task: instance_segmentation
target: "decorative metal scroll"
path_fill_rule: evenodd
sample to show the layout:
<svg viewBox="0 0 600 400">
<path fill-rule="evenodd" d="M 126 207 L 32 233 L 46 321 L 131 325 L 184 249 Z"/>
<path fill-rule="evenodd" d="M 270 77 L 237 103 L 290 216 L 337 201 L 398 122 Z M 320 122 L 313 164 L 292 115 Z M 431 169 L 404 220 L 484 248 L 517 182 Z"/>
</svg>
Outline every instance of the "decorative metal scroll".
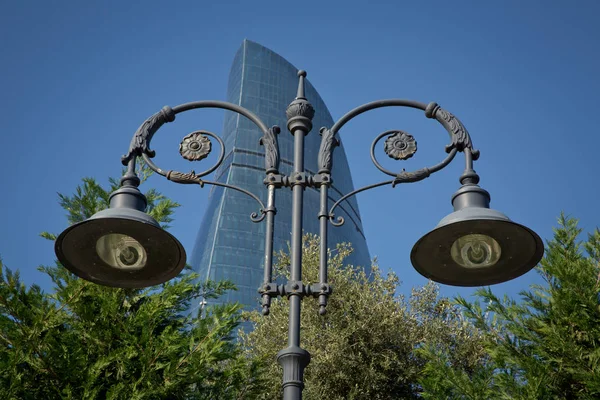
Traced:
<svg viewBox="0 0 600 400">
<path fill-rule="evenodd" d="M 198 132 L 193 132 L 184 137 L 180 144 L 179 151 L 182 157 L 190 161 L 199 161 L 205 158 L 210 154 L 212 147 L 210 140 L 204 133 L 203 131 L 196 131 Z"/>
<path fill-rule="evenodd" d="M 265 169 L 267 174 L 271 173 L 278 174 L 280 160 L 279 153 L 279 148 L 278 143 L 277 136 L 280 132 L 280 128 L 277 126 L 273 126 L 272 128 L 268 129 L 260 140 L 260 144 L 264 146 L 265 150 Z"/>
<path fill-rule="evenodd" d="M 202 180 L 203 177 L 213 172 L 222 164 L 225 154 L 225 146 L 223 140 L 216 134 L 202 130 L 192 132 L 184 137 L 179 146 L 179 151 L 182 157 L 190 161 L 200 161 L 208 157 L 212 150 L 211 137 L 219 144 L 220 150 L 217 160 L 211 167 L 199 173 L 193 170 L 187 173 L 159 168 L 152 160 L 156 153 L 150 149 L 150 143 L 154 135 L 165 122 L 173 122 L 177 113 L 199 108 L 220 108 L 239 113 L 254 122 L 262 132 L 261 144 L 265 146 L 266 152 L 265 161 L 266 173 L 278 173 L 279 161 L 279 149 L 276 135 L 281 131 L 278 127 L 267 128 L 263 122 L 253 113 L 242 107 L 231 103 L 216 101 L 200 101 L 181 105 L 174 108 L 166 107 L 146 120 L 138 129 L 133 136 L 128 153 L 122 157 L 122 162 L 126 165 L 137 156 L 141 156 L 151 169 L 171 181 L 182 184 L 215 185 L 238 191 L 254 199 L 260 206 L 259 212 L 253 212 L 250 217 L 253 222 L 260 222 L 265 218 L 266 208 L 258 196 L 242 188 L 224 183 Z"/>
<path fill-rule="evenodd" d="M 173 182 L 183 184 L 197 184 L 203 187 L 205 182 L 196 174 L 194 170 L 188 173 L 184 173 L 176 171 L 169 170 L 165 175 L 167 179 Z"/>
<path fill-rule="evenodd" d="M 193 161 L 200 161 L 208 156 L 212 149 L 210 138 L 215 139 L 219 145 L 220 151 L 217 161 L 209 168 L 199 173 L 183 173 L 175 171 L 169 171 L 175 182 L 180 183 L 198 183 L 197 179 L 201 178 L 215 171 L 221 164 L 225 155 L 225 146 L 223 140 L 217 135 L 208 131 L 200 130 L 202 131 L 195 131 L 185 136 L 180 145 L 179 150 L 183 158 Z M 152 161 L 148 155 L 144 154 L 142 156 L 150 168 L 159 174 L 168 178 L 167 174 L 168 172 L 161 169 Z"/>
<path fill-rule="evenodd" d="M 398 160 L 406 160 L 412 157 L 417 152 L 417 143 L 413 136 L 403 131 L 390 131 L 391 135 L 386 140 L 384 146 L 384 152 L 391 158 Z"/>
<path fill-rule="evenodd" d="M 328 173 L 331 171 L 333 159 L 333 151 L 334 147 L 339 146 L 339 141 L 335 137 L 335 132 L 326 128 L 327 127 L 321 127 L 320 132 L 322 138 L 318 155 L 318 163 L 319 173 Z"/>
<path fill-rule="evenodd" d="M 470 149 L 474 160 L 478 159 L 480 152 L 473 148 L 472 141 L 468 132 L 459 119 L 449 112 L 440 107 L 437 103 L 432 102 L 427 105 L 425 112 L 426 117 L 435 119 L 443 125 L 449 133 L 451 137 L 451 143 L 445 147 L 448 154 L 454 147 L 459 151 L 464 151 L 465 147 Z"/>
<path fill-rule="evenodd" d="M 375 155 L 375 148 L 381 139 L 386 138 L 383 147 L 384 152 L 390 157 L 396 160 L 405 160 L 412 157 L 417 152 L 417 142 L 412 134 L 399 130 L 392 130 L 381 133 L 373 141 L 371 147 L 371 159 L 377 169 L 395 179 L 368 185 L 353 191 L 343 196 L 333 204 L 329 211 L 329 220 L 335 226 L 340 226 L 344 224 L 344 218 L 340 216 L 335 216 L 334 211 L 341 202 L 363 191 L 391 184 L 393 188 L 399 183 L 411 183 L 421 181 L 447 166 L 454 158 L 458 151 L 464 152 L 468 148 L 474 161 L 478 158 L 479 152 L 473 148 L 470 136 L 463 124 L 453 115 L 435 103 L 425 104 L 407 100 L 383 100 L 366 104 L 351 111 L 342 117 L 331 129 L 323 128 L 321 130 L 323 136 L 319 156 L 319 168 L 331 166 L 333 148 L 330 144 L 338 130 L 351 119 L 371 109 L 392 106 L 404 106 L 424 110 L 426 117 L 438 120 L 450 135 L 451 143 L 444 147 L 448 155 L 444 160 L 434 166 L 422 168 L 418 170 L 408 172 L 404 169 L 398 172 L 391 171 L 385 168 L 380 164 Z M 324 160 L 322 165 L 320 160 Z"/>
<path fill-rule="evenodd" d="M 169 122 L 173 122 L 175 119 L 175 111 L 166 105 L 157 113 L 148 118 L 138 129 L 133 136 L 128 153 L 121 158 L 122 164 L 126 166 L 133 157 L 145 155 L 151 158 L 155 156 L 155 152 L 148 147 L 153 136 L 164 123 Z"/>
</svg>

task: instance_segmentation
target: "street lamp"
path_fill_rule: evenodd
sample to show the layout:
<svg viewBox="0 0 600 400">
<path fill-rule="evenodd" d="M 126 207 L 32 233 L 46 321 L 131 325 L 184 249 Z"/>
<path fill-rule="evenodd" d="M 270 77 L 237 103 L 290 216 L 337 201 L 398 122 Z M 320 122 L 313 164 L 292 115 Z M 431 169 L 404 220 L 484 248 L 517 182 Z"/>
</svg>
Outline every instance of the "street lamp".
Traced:
<svg viewBox="0 0 600 400">
<path fill-rule="evenodd" d="M 222 101 L 201 101 L 188 103 L 172 108 L 166 107 L 146 120 L 135 133 L 128 152 L 121 160 L 128 170 L 121 180 L 121 187 L 110 196 L 110 208 L 66 229 L 56 240 L 55 249 L 58 258 L 63 265 L 81 278 L 103 285 L 127 288 L 139 288 L 163 283 L 176 276 L 185 266 L 185 252 L 178 240 L 161 228 L 157 222 L 145 213 L 146 199 L 138 188 L 140 181 L 135 173 L 136 157 L 142 157 L 149 167 L 157 173 L 176 183 L 220 186 L 244 193 L 258 202 L 260 211 L 249 216 L 255 222 L 266 221 L 264 259 L 264 282 L 259 291 L 262 301 L 263 314 L 268 315 L 272 297 L 289 297 L 289 317 L 288 347 L 278 353 L 277 358 L 283 369 L 283 399 L 302 399 L 303 373 L 310 360 L 310 354 L 300 347 L 300 317 L 301 301 L 306 295 L 318 298 L 320 315 L 326 312 L 327 300 L 332 291 L 327 278 L 327 241 L 328 225 L 341 226 L 345 220 L 333 214 L 339 204 L 358 193 L 380 186 L 421 181 L 447 166 L 459 152 L 464 153 L 466 168 L 460 178 L 461 186 L 451 199 L 455 211 L 442 220 L 435 229 L 419 240 L 411 250 L 411 262 L 418 272 L 434 281 L 457 286 L 477 286 L 495 284 L 516 278 L 533 268 L 543 256 L 543 243 L 535 232 L 512 221 L 502 213 L 489 208 L 490 194 L 478 185 L 479 177 L 473 169 L 473 162 L 479 158 L 479 152 L 473 148 L 469 133 L 456 117 L 434 103 L 426 104 L 415 101 L 395 99 L 375 101 L 358 107 L 346 114 L 330 128 L 321 128 L 322 139 L 318 157 L 318 173 L 311 176 L 304 168 L 304 137 L 311 131 L 314 109 L 304 96 L 305 71 L 298 71 L 299 81 L 297 96 L 286 109 L 287 127 L 294 137 L 294 153 L 293 172 L 288 176 L 279 173 L 278 126 L 268 128 L 255 114 L 240 106 Z M 385 169 L 375 157 L 375 148 L 384 137 L 384 151 L 391 159 L 404 160 L 413 156 L 417 148 L 413 136 L 403 131 L 387 131 L 377 136 L 370 146 L 373 164 L 392 179 L 363 187 L 346 194 L 328 208 L 328 191 L 332 183 L 331 169 L 334 149 L 338 143 L 336 135 L 347 122 L 364 112 L 381 107 L 408 107 L 424 111 L 426 117 L 437 120 L 451 136 L 444 160 L 436 165 L 411 172 L 395 172 Z M 265 147 L 265 184 L 267 188 L 267 202 L 266 207 L 258 196 L 242 188 L 220 182 L 203 180 L 205 176 L 215 171 L 224 159 L 225 145 L 219 136 L 206 131 L 196 131 L 186 136 L 181 143 L 180 152 L 185 159 L 196 161 L 205 158 L 212 151 L 211 137 L 221 146 L 216 164 L 201 173 L 162 170 L 151 161 L 155 154 L 150 148 L 151 139 L 163 124 L 174 121 L 176 114 L 199 108 L 220 108 L 241 114 L 254 123 L 262 132 L 261 144 Z M 276 189 L 291 187 L 293 192 L 290 279 L 284 284 L 272 283 L 272 263 Z M 302 282 L 302 220 L 304 191 L 308 186 L 320 191 L 320 253 L 319 284 L 307 285 Z"/>
</svg>

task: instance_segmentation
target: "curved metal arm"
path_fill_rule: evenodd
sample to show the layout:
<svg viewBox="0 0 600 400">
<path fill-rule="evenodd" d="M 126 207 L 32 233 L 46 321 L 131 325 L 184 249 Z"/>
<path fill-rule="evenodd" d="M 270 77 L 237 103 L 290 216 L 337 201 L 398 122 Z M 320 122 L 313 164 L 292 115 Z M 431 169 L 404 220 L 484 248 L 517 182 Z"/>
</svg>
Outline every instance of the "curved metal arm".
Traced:
<svg viewBox="0 0 600 400">
<path fill-rule="evenodd" d="M 254 194 L 242 188 L 236 186 L 214 181 L 208 181 L 202 180 L 200 176 L 195 174 L 194 171 L 187 173 L 183 173 L 176 171 L 168 171 L 163 175 L 169 180 L 177 183 L 186 184 L 197 184 L 202 187 L 205 185 L 211 185 L 223 187 L 238 191 L 247 195 L 254 199 L 259 204 L 260 208 L 259 213 L 255 212 L 251 214 L 251 220 L 254 222 L 259 222 L 263 220 L 265 216 L 265 207 L 263 202 Z"/>
<path fill-rule="evenodd" d="M 170 107 L 166 106 L 157 113 L 145 120 L 135 133 L 131 141 L 128 153 L 120 158 L 123 165 L 127 165 L 131 159 L 146 154 L 150 157 L 154 157 L 156 153 L 149 148 L 149 144 L 153 136 L 164 123 L 175 121 L 175 112 Z"/>
<path fill-rule="evenodd" d="M 223 141 L 219 136 L 207 131 L 196 131 L 185 137 L 180 147 L 180 151 L 184 157 L 192 161 L 201 160 L 209 154 L 211 148 L 210 140 L 205 136 L 209 136 L 217 140 L 220 146 L 220 153 L 216 163 L 206 170 L 200 173 L 193 171 L 186 173 L 171 170 L 166 171 L 158 167 L 151 159 L 155 156 L 155 152 L 150 149 L 150 143 L 154 135 L 164 123 L 174 121 L 176 114 L 195 109 L 206 108 L 217 108 L 232 111 L 245 116 L 257 126 L 263 134 L 260 142 L 265 146 L 266 152 L 265 163 L 266 173 L 278 173 L 279 161 L 279 151 L 277 139 L 279 128 L 275 126 L 269 129 L 256 115 L 245 108 L 228 102 L 218 101 L 197 101 L 180 105 L 173 108 L 166 106 L 157 113 L 148 118 L 138 129 L 133 136 L 128 153 L 122 157 L 122 164 L 127 165 L 132 163 L 138 155 L 142 158 L 152 170 L 174 182 L 184 184 L 198 184 L 202 187 L 206 184 L 224 187 L 246 194 L 259 203 L 261 212 L 251 214 L 251 221 L 260 223 L 265 217 L 265 207 L 260 198 L 245 189 L 220 182 L 204 181 L 201 178 L 215 171 L 223 163 L 225 152 L 225 146 Z M 196 147 L 189 147 L 190 142 Z M 203 143 L 206 147 L 202 147 L 199 143 Z"/>
<path fill-rule="evenodd" d="M 187 103 L 171 108 L 166 106 L 157 113 L 148 118 L 138 129 L 132 139 L 128 153 L 121 158 L 123 165 L 127 165 L 128 162 L 132 157 L 146 155 L 151 158 L 155 156 L 155 152 L 150 149 L 150 143 L 153 136 L 164 123 L 174 121 L 177 114 L 194 109 L 205 108 L 215 108 L 229 110 L 245 116 L 256 125 L 265 136 L 268 130 L 267 126 L 253 113 L 245 108 L 238 105 L 227 102 L 210 100 L 206 101 L 199 101 Z"/>
<path fill-rule="evenodd" d="M 246 190 L 239 187 L 223 183 L 218 182 L 206 181 L 202 181 L 205 183 L 203 184 L 219 186 L 227 188 L 232 189 L 245 194 L 251 197 L 259 203 L 260 207 L 259 213 L 253 212 L 250 217 L 253 222 L 261 222 L 265 217 L 265 207 L 261 200 L 257 196 L 250 192 Z"/>
<path fill-rule="evenodd" d="M 447 157 L 441 162 L 431 167 L 427 168 L 428 167 L 412 172 L 406 172 L 404 170 L 397 174 L 390 173 L 390 175 L 395 176 L 395 179 L 365 186 L 348 193 L 337 200 L 329 210 L 329 219 L 334 226 L 340 226 L 344 224 L 344 218 L 340 216 L 337 217 L 337 221 L 334 221 L 335 216 L 334 211 L 340 203 L 353 196 L 361 192 L 390 184 L 394 187 L 400 183 L 410 183 L 417 182 L 426 178 L 445 167 L 453 160 L 457 153 L 457 149 L 453 149 Z"/>
<path fill-rule="evenodd" d="M 431 167 L 425 168 L 410 172 L 403 170 L 397 173 L 384 168 L 378 161 L 375 155 L 375 147 L 383 137 L 389 136 L 385 145 L 385 152 L 392 158 L 397 160 L 410 158 L 416 151 L 416 142 L 411 134 L 401 131 L 390 131 L 384 132 L 377 136 L 372 143 L 370 151 L 372 161 L 378 170 L 396 179 L 366 186 L 351 192 L 341 197 L 331 208 L 329 212 L 329 219 L 334 226 L 341 226 L 344 222 L 343 217 L 338 217 L 335 222 L 333 212 L 339 204 L 350 197 L 367 190 L 388 184 L 392 184 L 392 188 L 401 183 L 417 182 L 444 168 L 453 160 L 459 150 L 465 152 L 468 164 L 479 157 L 479 152 L 473 149 L 470 137 L 465 127 L 456 117 L 433 102 L 428 104 L 410 100 L 396 99 L 390 99 L 376 101 L 362 105 L 352 110 L 340 118 L 331 129 L 322 128 L 321 133 L 323 137 L 319 154 L 319 164 L 320 172 L 328 173 L 331 169 L 332 159 L 336 133 L 348 122 L 355 117 L 372 109 L 396 106 L 413 108 L 425 111 L 425 117 L 434 118 L 439 121 L 451 137 L 451 143 L 445 149 L 448 155 L 443 161 Z"/>
<path fill-rule="evenodd" d="M 197 101 L 183 104 L 173 108 L 174 113 L 177 114 L 194 109 L 207 108 L 214 108 L 230 110 L 246 117 L 256 125 L 264 135 L 267 132 L 268 128 L 260 119 L 260 118 L 250 111 L 243 107 L 232 103 L 212 100 L 207 100 L 205 101 Z"/>
<path fill-rule="evenodd" d="M 382 138 L 395 131 L 389 131 L 378 135 L 372 143 L 370 152 L 372 161 L 379 170 L 387 175 L 397 177 L 394 181 L 394 186 L 399 183 L 410 183 L 419 181 L 442 169 L 452 161 L 458 151 L 456 148 L 452 148 L 448 156 L 441 162 L 429 168 L 423 168 L 419 170 L 411 172 L 406 172 L 403 168 L 401 172 L 397 173 L 385 169 L 378 161 L 375 154 L 375 146 Z"/>
<path fill-rule="evenodd" d="M 435 119 L 443 125 L 450 135 L 452 143 L 446 146 L 446 152 L 448 153 L 455 148 L 459 151 L 463 151 L 468 148 L 472 154 L 473 160 L 477 160 L 479 158 L 480 152 L 473 148 L 472 141 L 468 132 L 460 120 L 449 112 L 443 109 L 436 102 L 430 102 L 425 109 L 425 114 L 427 118 Z"/>
<path fill-rule="evenodd" d="M 196 131 L 189 135 L 195 134 L 204 135 L 212 137 L 219 143 L 220 147 L 220 152 L 217 161 L 208 169 L 200 173 L 196 173 L 195 171 L 192 171 L 195 178 L 200 178 L 209 174 L 215 171 L 223 161 L 225 154 L 225 146 L 223 141 L 220 137 L 213 133 L 206 131 Z M 167 173 L 174 171 L 165 171 L 160 168 L 150 159 L 149 155 L 144 153 L 142 156 L 147 165 L 155 172 L 162 176 L 167 177 Z M 185 182 L 177 182 L 180 183 L 187 183 Z"/>
<path fill-rule="evenodd" d="M 396 106 L 413 108 L 423 110 L 427 108 L 426 104 L 417 101 L 401 99 L 386 99 L 384 100 L 379 100 L 364 104 L 350 111 L 343 116 L 335 123 L 331 129 L 334 135 L 349 121 L 355 117 L 367 111 L 378 108 Z"/>
<path fill-rule="evenodd" d="M 460 120 L 434 102 L 427 104 L 412 100 L 398 99 L 387 99 L 371 102 L 357 107 L 344 115 L 335 123 L 331 129 L 333 136 L 349 121 L 359 115 L 370 110 L 378 108 L 399 106 L 413 108 L 423 110 L 427 118 L 436 119 L 447 131 L 451 137 L 452 143 L 445 147 L 448 154 L 454 147 L 459 151 L 464 151 L 465 148 L 470 148 L 473 155 L 473 159 L 477 160 L 479 156 L 479 152 L 473 148 L 472 141 L 468 132 Z"/>
<path fill-rule="evenodd" d="M 394 178 L 393 187 L 400 183 L 410 183 L 417 182 L 428 177 L 432 174 L 442 169 L 446 166 L 453 160 L 457 153 L 457 149 L 452 149 L 449 155 L 441 162 L 431 167 L 427 167 L 416 171 L 410 172 L 403 171 L 397 174 L 395 180 Z"/>
<path fill-rule="evenodd" d="M 391 184 L 393 184 L 394 180 L 390 180 L 382 182 L 365 186 L 361 188 L 355 190 L 343 196 L 335 202 L 329 211 L 329 218 L 331 222 L 334 226 L 339 226 L 343 225 L 345 221 L 343 217 L 339 216 L 337 217 L 337 221 L 334 221 L 335 216 L 333 212 L 337 206 L 348 198 L 353 196 L 361 192 L 374 188 Z"/>
</svg>

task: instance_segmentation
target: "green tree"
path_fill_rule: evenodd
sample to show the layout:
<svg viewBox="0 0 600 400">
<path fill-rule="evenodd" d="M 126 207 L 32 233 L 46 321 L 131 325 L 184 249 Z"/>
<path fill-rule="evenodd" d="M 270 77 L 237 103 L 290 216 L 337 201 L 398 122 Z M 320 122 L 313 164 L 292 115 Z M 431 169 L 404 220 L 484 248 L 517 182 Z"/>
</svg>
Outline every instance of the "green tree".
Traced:
<svg viewBox="0 0 600 400">
<path fill-rule="evenodd" d="M 36 285 L 28 287 L 21 282 L 18 272 L 13 272 L 0 264 L 0 399 L 227 399 L 252 393 L 252 368 L 241 355 L 231 336 L 239 322 L 240 305 L 233 304 L 207 308 L 202 318 L 186 314 L 190 303 L 201 298 L 214 298 L 235 287 L 229 282 L 214 282 L 198 283 L 195 275 L 187 271 L 168 283 L 143 290 L 109 288 L 90 283 L 76 277 L 59 264 L 40 267 L 40 271 L 49 275 L 54 285 L 53 293 L 47 294 Z M 86 178 L 72 196 L 59 195 L 61 205 L 67 212 L 69 223 L 78 222 L 107 207 L 110 192 L 117 188 L 118 182 L 112 179 L 109 189 L 102 188 L 94 179 Z M 153 190 L 146 193 L 149 213 L 164 226 L 170 222 L 173 211 L 179 205 Z M 45 232 L 41 236 L 54 241 L 55 235 Z M 141 170 L 143 177 L 147 177 L 147 170 Z"/>
<path fill-rule="evenodd" d="M 465 370 L 447 363 L 448 352 L 425 347 L 421 354 L 429 360 L 421 381 L 427 398 L 480 399 L 600 399 L 600 232 L 597 228 L 584 242 L 579 239 L 581 231 L 577 220 L 561 215 L 552 240 L 547 243 L 545 256 L 537 268 L 544 281 L 543 285 L 532 285 L 530 290 L 521 292 L 519 302 L 507 297 L 500 299 L 488 288 L 479 289 L 476 293 L 485 306 L 479 302 L 471 303 L 460 297 L 456 298 L 465 314 L 484 334 L 484 343 L 488 355 L 475 376 L 469 376 Z"/>
<path fill-rule="evenodd" d="M 373 266 L 371 275 L 367 276 L 362 269 L 344 265 L 344 260 L 351 252 L 350 246 L 344 245 L 329 253 L 329 278 L 334 289 L 325 316 L 318 315 L 316 299 L 305 298 L 301 316 L 302 344 L 311 354 L 311 362 L 305 371 L 304 399 L 404 399 L 417 398 L 420 391 L 417 381 L 425 363 L 414 351 L 425 343 L 430 343 L 452 355 L 452 361 L 466 369 L 476 366 L 484 353 L 477 330 L 463 319 L 447 298 L 440 298 L 437 285 L 430 283 L 423 287 L 414 289 L 408 300 L 397 294 L 399 279 L 393 273 L 383 274 L 377 266 Z M 275 361 L 275 354 L 286 346 L 288 323 L 288 301 L 274 300 L 269 317 L 262 317 L 257 311 L 246 315 L 255 325 L 254 331 L 240 336 L 250 358 L 265 365 L 264 383 L 259 398 L 270 399 L 281 397 L 281 369 Z M 303 271 L 305 282 L 318 282 L 319 239 L 310 235 L 304 237 L 303 256 Z M 276 268 L 276 275 L 285 277 L 288 273 L 289 255 L 281 253 Z"/>
</svg>

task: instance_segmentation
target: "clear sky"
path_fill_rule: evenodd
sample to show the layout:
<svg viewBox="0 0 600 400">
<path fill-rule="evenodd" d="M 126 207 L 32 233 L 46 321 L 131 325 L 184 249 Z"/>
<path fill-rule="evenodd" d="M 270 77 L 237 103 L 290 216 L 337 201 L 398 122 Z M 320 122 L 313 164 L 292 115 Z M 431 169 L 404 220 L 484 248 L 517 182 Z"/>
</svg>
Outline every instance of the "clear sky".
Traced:
<svg viewBox="0 0 600 400">
<path fill-rule="evenodd" d="M 322 95 L 335 120 L 354 107 L 381 98 L 406 98 L 425 102 L 436 101 L 463 121 L 482 156 L 474 167 L 481 176 L 481 185 L 491 193 L 493 207 L 537 231 L 544 239 L 550 238 L 555 221 L 561 210 L 581 219 L 581 226 L 588 231 L 598 225 L 598 152 L 600 141 L 596 120 L 600 64 L 600 1 L 588 1 L 347 1 L 220 1 L 4 2 L 0 13 L 1 87 L 0 96 L 3 124 L 0 136 L 1 188 L 0 254 L 9 268 L 20 269 L 25 281 L 51 288 L 48 280 L 35 267 L 54 262 L 53 244 L 37 236 L 40 231 L 61 232 L 66 226 L 65 212 L 57 204 L 57 192 L 71 194 L 83 176 L 95 177 L 102 183 L 121 172 L 120 156 L 126 152 L 132 134 L 142 121 L 165 105 L 173 106 L 193 100 L 224 99 L 229 66 L 244 37 L 269 47 L 309 74 L 308 78 Z M 451 166 L 420 183 L 381 188 L 360 195 L 358 199 L 370 251 L 384 269 L 392 269 L 403 279 L 403 293 L 426 282 L 409 264 L 410 247 L 451 210 L 450 197 L 459 186 L 458 179 L 464 165 L 458 158 Z M 383 130 L 402 129 L 416 136 L 420 151 L 406 163 L 383 159 L 389 169 L 415 169 L 441 162 L 448 139 L 444 129 L 415 110 L 388 109 L 372 111 L 347 124 L 342 133 L 356 188 L 387 178 L 373 167 L 368 155 L 371 141 Z M 180 138 L 197 128 L 221 132 L 223 114 L 215 110 L 187 114 L 158 133 L 153 142 L 157 164 L 164 169 L 203 169 L 177 157 Z M 155 176 L 146 187 L 155 187 L 182 204 L 171 231 L 190 252 L 205 206 L 208 189 L 171 183 Z M 511 282 L 496 286 L 498 293 L 514 294 L 540 279 L 532 272 Z M 473 290 L 445 286 L 442 293 L 469 295 Z"/>
</svg>

